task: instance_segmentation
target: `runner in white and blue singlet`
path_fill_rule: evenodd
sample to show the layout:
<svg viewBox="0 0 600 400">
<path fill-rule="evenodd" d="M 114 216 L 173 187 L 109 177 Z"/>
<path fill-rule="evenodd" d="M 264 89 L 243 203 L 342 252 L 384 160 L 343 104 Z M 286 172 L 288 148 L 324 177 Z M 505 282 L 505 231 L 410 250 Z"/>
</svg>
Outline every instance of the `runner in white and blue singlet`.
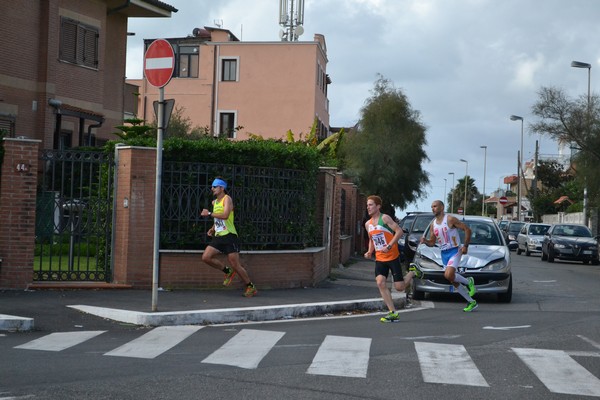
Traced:
<svg viewBox="0 0 600 400">
<path fill-rule="evenodd" d="M 460 295 L 468 301 L 468 305 L 462 311 L 469 312 L 477 308 L 477 303 L 472 297 L 476 292 L 474 281 L 472 277 L 466 278 L 457 272 L 461 257 L 468 252 L 468 247 L 471 235 L 471 231 L 468 226 L 454 216 L 445 214 L 443 201 L 435 200 L 431 207 L 435 217 L 431 224 L 429 238 L 421 237 L 421 242 L 431 247 L 437 243 L 441 250 L 441 254 L 444 271 L 444 276 L 453 286 Z M 459 233 L 459 229 L 465 231 L 465 243 L 461 245 Z"/>
</svg>

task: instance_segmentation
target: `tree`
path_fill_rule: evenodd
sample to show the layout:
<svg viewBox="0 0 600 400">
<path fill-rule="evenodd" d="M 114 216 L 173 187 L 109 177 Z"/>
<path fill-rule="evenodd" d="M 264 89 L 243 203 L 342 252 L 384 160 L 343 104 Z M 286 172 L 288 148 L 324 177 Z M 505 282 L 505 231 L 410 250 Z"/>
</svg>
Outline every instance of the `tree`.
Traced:
<svg viewBox="0 0 600 400">
<path fill-rule="evenodd" d="M 574 100 L 568 97 L 561 88 L 550 87 L 542 87 L 538 93 L 539 99 L 532 107 L 532 113 L 542 120 L 530 125 L 531 132 L 547 136 L 559 142 L 570 144 L 572 148 L 578 150 L 572 162 L 580 188 L 587 186 L 590 205 L 598 205 L 600 201 L 600 169 L 596 168 L 600 161 L 600 102 L 597 96 L 591 96 L 588 103 L 587 94 Z M 583 194 L 578 194 L 576 199 L 581 199 Z"/>
<path fill-rule="evenodd" d="M 466 215 L 481 215 L 481 208 L 482 194 L 480 194 L 475 184 L 475 180 L 468 176 L 467 177 L 467 200 Z M 452 199 L 452 194 L 454 191 L 454 212 L 456 213 L 459 207 L 463 207 L 465 210 L 464 202 L 465 204 L 465 178 L 458 179 L 456 186 L 452 189 L 448 195 L 446 210 L 450 211 L 450 206 Z"/>
<path fill-rule="evenodd" d="M 582 190 L 572 176 L 565 170 L 563 165 L 555 161 L 540 160 L 536 169 L 537 180 L 540 184 L 536 192 L 530 191 L 527 196 L 530 202 L 533 213 L 533 217 L 535 221 L 540 221 L 543 214 L 552 214 L 558 211 L 570 211 L 572 212 L 581 210 L 581 202 L 577 203 L 567 208 L 563 205 L 557 205 L 553 202 L 562 196 L 568 196 L 570 200 L 575 201 L 581 198 L 581 194 Z"/>
<path fill-rule="evenodd" d="M 379 75 L 370 96 L 361 110 L 361 117 L 357 127 L 344 135 L 339 147 L 340 166 L 347 175 L 352 176 L 363 193 L 380 195 L 386 204 L 386 211 L 391 207 L 403 208 L 425 195 L 425 186 L 429 184 L 429 176 L 422 168 L 422 163 L 429 160 L 424 150 L 426 143 L 426 128 L 420 120 L 420 113 L 412 108 L 405 94 L 399 89 L 394 88 L 391 82 Z"/>
</svg>

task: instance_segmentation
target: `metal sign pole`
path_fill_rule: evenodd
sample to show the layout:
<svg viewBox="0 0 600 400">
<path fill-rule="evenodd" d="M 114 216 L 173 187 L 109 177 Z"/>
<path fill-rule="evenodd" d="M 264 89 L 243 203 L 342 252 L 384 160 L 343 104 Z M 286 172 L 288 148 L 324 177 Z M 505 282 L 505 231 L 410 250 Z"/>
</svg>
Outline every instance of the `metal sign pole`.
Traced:
<svg viewBox="0 0 600 400">
<path fill-rule="evenodd" d="M 152 297 L 152 312 L 157 311 L 159 272 L 160 221 L 161 195 L 162 171 L 163 132 L 164 128 L 164 87 L 159 87 L 159 96 L 157 130 L 156 170 L 155 201 L 154 228 L 153 264 Z"/>
</svg>

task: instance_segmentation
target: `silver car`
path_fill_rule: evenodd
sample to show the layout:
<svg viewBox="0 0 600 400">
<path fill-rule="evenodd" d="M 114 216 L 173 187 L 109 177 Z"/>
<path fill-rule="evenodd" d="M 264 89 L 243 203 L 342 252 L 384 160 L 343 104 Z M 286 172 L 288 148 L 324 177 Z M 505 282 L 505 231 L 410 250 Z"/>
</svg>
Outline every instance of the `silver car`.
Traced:
<svg viewBox="0 0 600 400">
<path fill-rule="evenodd" d="M 457 271 L 466 277 L 473 277 L 478 293 L 496 293 L 499 301 L 509 303 L 512 298 L 512 278 L 510 252 L 502 235 L 497 225 L 491 218 L 476 216 L 456 216 L 462 221 L 469 226 L 472 232 L 468 253 L 462 257 Z M 414 264 L 425 275 L 420 279 L 413 279 L 413 299 L 424 299 L 426 293 L 448 293 L 453 291 L 453 286 L 444 278 L 444 274 L 441 257 L 441 251 L 439 247 L 429 247 L 424 244 L 420 244 L 415 255 Z M 464 241 L 464 232 L 460 229 L 461 241 Z M 424 233 L 425 238 L 429 236 L 429 228 Z"/>
<path fill-rule="evenodd" d="M 541 253 L 542 249 L 542 244 L 545 233 L 547 232 L 551 225 L 542 223 L 526 223 L 521 229 L 517 237 L 517 244 L 518 246 L 516 251 L 519 256 L 523 251 L 527 257 L 534 253 Z"/>
</svg>

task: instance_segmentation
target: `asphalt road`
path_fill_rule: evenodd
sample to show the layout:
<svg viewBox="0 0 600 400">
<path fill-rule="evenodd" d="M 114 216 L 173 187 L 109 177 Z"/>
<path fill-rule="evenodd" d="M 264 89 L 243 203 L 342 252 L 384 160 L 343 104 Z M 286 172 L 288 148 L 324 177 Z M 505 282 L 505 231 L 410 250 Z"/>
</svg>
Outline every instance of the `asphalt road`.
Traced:
<svg viewBox="0 0 600 400">
<path fill-rule="evenodd" d="M 458 296 L 446 295 L 432 297 L 403 312 L 399 323 L 381 324 L 375 315 L 205 327 L 201 326 L 144 328 L 119 324 L 103 324 L 98 331 L 86 331 L 89 338 L 48 337 L 48 332 L 8 333 L 0 337 L 0 398 L 79 399 L 367 399 L 409 398 L 414 399 L 581 399 L 600 398 L 600 267 L 564 262 L 546 263 L 537 256 L 527 257 L 512 253 L 514 300 L 508 304 L 497 303 L 492 296 L 479 296 L 479 310 L 469 314 L 461 312 L 465 304 Z M 70 339 L 82 341 L 62 349 Z"/>
</svg>

